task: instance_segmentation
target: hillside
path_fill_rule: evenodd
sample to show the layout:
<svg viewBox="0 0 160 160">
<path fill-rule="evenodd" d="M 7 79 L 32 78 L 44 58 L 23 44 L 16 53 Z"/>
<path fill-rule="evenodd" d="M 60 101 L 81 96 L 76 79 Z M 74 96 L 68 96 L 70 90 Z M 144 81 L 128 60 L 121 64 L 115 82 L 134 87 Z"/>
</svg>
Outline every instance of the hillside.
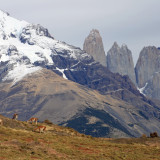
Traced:
<svg viewBox="0 0 160 160">
<path fill-rule="evenodd" d="M 16 84 L 4 82 L 0 84 L 0 104 L 1 108 L 0 113 L 5 116 L 10 117 L 16 112 L 19 114 L 19 120 L 27 120 L 31 117 L 37 117 L 41 121 L 48 119 L 55 124 L 66 126 L 73 128 L 82 133 L 96 137 L 138 137 L 144 133 L 147 135 L 151 132 L 154 131 L 160 132 L 160 124 L 158 119 L 154 117 L 150 118 L 154 110 L 156 111 L 151 105 L 146 112 L 145 108 L 137 108 L 119 99 L 114 98 L 109 95 L 102 95 L 98 92 L 81 85 L 65 79 L 51 71 L 46 69 L 42 69 L 42 70 L 33 74 L 33 73 L 27 76 Z"/>
<path fill-rule="evenodd" d="M 0 159 L 5 160 L 14 160 L 18 159 L 22 160 L 27 159 L 40 159 L 44 160 L 65 159 L 71 159 L 75 160 L 82 159 L 88 160 L 99 159 L 103 160 L 104 159 L 110 160 L 115 159 L 119 160 L 123 159 L 136 160 L 134 159 L 143 160 L 160 160 L 160 138 L 142 138 L 120 139 L 95 138 L 81 134 L 70 128 L 61 127 L 53 124 L 48 125 L 44 123 L 38 123 L 38 125 L 45 125 L 47 128 L 46 132 L 42 133 L 35 132 L 31 131 L 37 126 L 27 123 L 23 121 L 17 121 L 7 118 L 0 116 L 0 118 L 4 120 L 4 125 L 0 127 Z"/>
</svg>

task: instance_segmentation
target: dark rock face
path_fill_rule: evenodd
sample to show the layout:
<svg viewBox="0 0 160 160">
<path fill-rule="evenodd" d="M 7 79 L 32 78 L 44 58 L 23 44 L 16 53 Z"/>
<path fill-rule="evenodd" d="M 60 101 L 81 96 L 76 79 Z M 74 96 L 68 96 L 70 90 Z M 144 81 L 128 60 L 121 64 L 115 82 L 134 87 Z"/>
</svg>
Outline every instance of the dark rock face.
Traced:
<svg viewBox="0 0 160 160">
<path fill-rule="evenodd" d="M 38 24 L 39 25 L 33 25 L 33 29 L 36 29 L 36 34 L 40 35 L 41 36 L 45 36 L 53 39 L 53 38 L 49 32 L 48 33 L 48 29 L 47 29 L 42 26 Z"/>
<path fill-rule="evenodd" d="M 156 107 L 156 105 L 148 99 L 143 96 L 137 89 L 128 76 L 121 76 L 120 74 L 116 73 L 116 74 L 111 72 L 105 67 L 103 66 L 99 63 L 94 61 L 92 57 L 87 57 L 83 59 L 80 60 L 71 58 L 64 56 L 63 52 L 65 53 L 66 51 L 61 51 L 61 54 L 56 55 L 52 55 L 52 58 L 56 66 L 54 67 L 48 66 L 48 68 L 56 73 L 59 73 L 59 75 L 63 75 L 56 70 L 56 68 L 57 67 L 60 68 L 67 68 L 64 72 L 67 78 L 70 80 L 93 89 L 98 90 L 101 94 L 106 95 L 110 94 L 127 102 L 137 107 L 149 106 L 152 105 Z M 83 54 L 83 52 L 81 53 L 80 49 L 78 54 Z"/>
<path fill-rule="evenodd" d="M 113 91 L 118 91 L 116 90 L 122 89 L 123 91 L 123 88 L 129 89 L 136 92 L 136 89 L 134 85 L 129 79 L 128 77 L 123 77 L 118 74 L 115 74 L 109 71 L 109 70 L 98 63 L 95 63 L 91 65 L 86 65 L 88 64 L 80 63 L 75 70 L 66 71 L 66 73 L 67 77 L 71 80 L 79 83 L 83 85 L 86 85 L 91 88 L 99 91 L 103 94 L 107 94 Z M 137 94 L 138 96 L 138 92 L 137 90 Z"/>
<path fill-rule="evenodd" d="M 118 73 L 122 75 L 128 75 L 130 79 L 131 79 L 134 84 L 136 84 L 136 80 L 135 76 L 134 65 L 132 57 L 132 53 L 131 52 L 126 45 L 122 45 L 122 47 L 119 47 L 117 43 L 115 42 L 111 49 L 108 51 L 107 56 L 107 67 L 110 71 L 114 73 Z"/>
<path fill-rule="evenodd" d="M 160 50 L 153 46 L 154 47 L 149 46 L 149 47 L 144 47 L 140 54 L 135 69 L 136 74 L 137 82 L 139 88 L 143 88 L 143 93 L 150 97 L 160 99 L 159 87 L 160 81 L 159 77 L 160 67 Z"/>
<path fill-rule="evenodd" d="M 10 57 L 10 55 L 14 55 L 18 54 L 18 51 L 16 47 L 12 45 L 11 44 L 8 48 L 8 51 L 7 52 Z"/>
<path fill-rule="evenodd" d="M 156 99 L 159 99 L 160 101 L 160 84 L 159 86 L 160 82 L 160 73 L 159 72 L 155 72 L 151 78 L 152 79 L 150 79 L 146 82 L 146 86 L 144 88 L 143 93 L 149 97 Z"/>
<path fill-rule="evenodd" d="M 84 65 L 84 63 L 80 63 L 75 70 L 71 70 L 65 71 L 65 73 L 68 79 L 81 84 L 89 87 L 90 88 L 97 90 L 102 94 L 107 95 L 109 94 L 113 96 L 121 99 L 138 108 L 147 108 L 149 109 L 151 105 L 157 108 L 159 108 L 151 101 L 144 96 L 137 90 L 135 86 L 131 81 L 128 76 L 122 76 L 118 74 L 115 74 L 111 72 L 105 67 L 104 67 L 98 63 L 97 63 L 90 65 Z M 150 117 L 152 114 L 153 118 L 155 115 L 158 119 L 159 117 L 159 113 L 154 112 L 153 114 L 152 110 L 150 111 Z"/>
<path fill-rule="evenodd" d="M 20 37 L 19 36 L 21 42 L 23 43 L 27 43 L 31 45 L 34 45 L 35 44 L 34 35 L 35 34 L 41 36 L 45 36 L 53 39 L 53 38 L 48 31 L 49 30 L 45 28 L 38 24 L 38 25 L 31 24 L 33 25 L 29 25 L 24 28 L 23 29 L 21 34 Z"/>
<path fill-rule="evenodd" d="M 99 64 L 103 64 L 101 65 L 106 66 L 106 58 L 103 45 L 102 39 L 98 30 L 94 29 L 93 29 L 85 40 L 83 47 L 84 52 L 85 51 L 92 56 L 94 57 L 92 58 L 96 59 L 94 60 L 101 63 Z"/>
<path fill-rule="evenodd" d="M 101 94 L 106 95 L 111 95 L 114 97 L 119 98 L 128 103 L 134 106 L 138 109 L 141 108 L 141 112 L 147 117 L 153 117 L 160 118 L 160 108 L 153 102 L 140 93 L 132 82 L 128 76 L 121 76 L 121 75 L 117 73 L 113 73 L 99 63 L 94 61 L 93 57 L 87 56 L 84 58 L 78 59 L 74 59 L 68 56 L 66 56 L 68 51 L 64 50 L 62 51 L 56 55 L 52 55 L 52 58 L 56 66 L 54 67 L 48 66 L 48 69 L 52 70 L 53 72 L 57 73 L 62 76 L 62 72 L 61 74 L 56 68 L 57 67 L 62 69 L 63 68 L 67 68 L 64 72 L 67 78 L 70 80 L 95 90 L 98 90 Z M 82 55 L 85 53 L 79 49 L 76 48 L 77 52 L 77 54 Z M 154 106 L 151 110 L 150 106 Z"/>
<path fill-rule="evenodd" d="M 81 133 L 83 133 L 87 135 L 91 135 L 94 137 L 106 137 L 107 134 L 107 137 L 113 137 L 109 134 L 113 131 L 113 128 L 115 128 L 120 131 L 131 137 L 134 137 L 134 135 L 133 135 L 123 126 L 114 118 L 106 112 L 103 110 L 99 110 L 91 108 L 88 108 L 84 110 L 82 114 L 81 112 L 81 116 L 75 116 L 70 120 L 66 122 L 61 124 L 75 129 Z M 93 117 L 97 117 L 95 118 L 93 118 Z M 92 118 L 91 120 L 91 116 Z"/>
<path fill-rule="evenodd" d="M 10 69 L 10 66 L 7 65 L 8 62 L 0 62 L 0 83 L 4 77 L 8 74 L 8 70 Z M 7 67 L 6 68 L 6 66 L 7 66 Z"/>
</svg>

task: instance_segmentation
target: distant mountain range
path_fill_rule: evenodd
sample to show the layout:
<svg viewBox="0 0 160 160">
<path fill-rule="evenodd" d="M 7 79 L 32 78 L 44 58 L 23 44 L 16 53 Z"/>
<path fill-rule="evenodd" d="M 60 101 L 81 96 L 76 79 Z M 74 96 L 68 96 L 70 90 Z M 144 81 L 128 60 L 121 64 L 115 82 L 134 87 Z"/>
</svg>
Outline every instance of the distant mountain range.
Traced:
<svg viewBox="0 0 160 160">
<path fill-rule="evenodd" d="M 142 50 L 140 54 L 136 65 L 134 69 L 134 65 L 131 51 L 128 48 L 125 44 L 120 47 L 119 46 L 116 42 L 115 42 L 111 48 L 107 53 L 107 57 L 104 53 L 103 43 L 102 39 L 98 30 L 93 29 L 85 40 L 83 49 L 89 54 L 93 56 L 95 60 L 99 62 L 103 65 L 107 67 L 110 71 L 114 73 L 118 73 L 121 75 L 128 75 L 129 77 L 132 81 L 137 87 L 141 93 L 151 98 L 157 99 L 160 100 L 160 49 L 153 46 L 145 47 Z M 105 57 L 106 61 L 104 63 Z"/>
<path fill-rule="evenodd" d="M 148 98 L 141 94 L 133 82 L 129 78 L 128 76 L 123 76 L 117 73 L 113 73 L 105 66 L 94 60 L 94 58 L 83 50 L 79 48 L 54 39 L 54 38 L 48 31 L 48 30 L 40 25 L 31 24 L 27 22 L 17 20 L 11 17 L 6 13 L 0 11 L 0 96 L 0 114 L 11 117 L 15 112 L 19 114 L 19 120 L 26 120 L 33 116 L 38 117 L 40 121 L 47 119 L 56 124 L 72 127 L 82 133 L 88 134 L 97 137 L 137 137 L 144 133 L 147 134 L 154 131 L 160 132 L 160 102 Z"/>
</svg>

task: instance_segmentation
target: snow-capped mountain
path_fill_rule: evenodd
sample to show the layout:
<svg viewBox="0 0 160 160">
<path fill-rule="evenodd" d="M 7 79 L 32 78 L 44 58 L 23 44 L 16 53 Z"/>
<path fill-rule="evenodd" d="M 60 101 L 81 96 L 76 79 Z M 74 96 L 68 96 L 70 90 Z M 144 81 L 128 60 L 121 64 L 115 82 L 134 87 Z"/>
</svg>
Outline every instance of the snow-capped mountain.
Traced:
<svg viewBox="0 0 160 160">
<path fill-rule="evenodd" d="M 160 111 L 159 102 L 155 103 L 140 93 L 128 77 L 113 73 L 96 61 L 84 51 L 79 48 L 54 39 L 45 28 L 40 25 L 31 24 L 27 22 L 17 20 L 9 16 L 9 14 L 0 11 L 0 95 L 0 114 L 10 116 L 15 112 L 20 113 L 20 119 L 25 120 L 34 115 L 43 120 L 48 118 L 54 122 L 72 127 L 83 133 L 91 134 L 95 136 L 107 136 L 106 134 L 112 133 L 115 131 L 117 135 L 120 132 L 129 136 L 140 136 L 141 132 L 147 133 L 155 129 L 160 132 L 159 127 Z M 64 77 L 63 81 L 58 75 Z"/>
<path fill-rule="evenodd" d="M 64 73 L 64 70 L 66 70 L 69 68 L 59 68 L 54 64 L 53 56 L 55 56 L 59 53 L 63 53 L 60 55 L 63 57 L 67 57 L 71 59 L 76 62 L 82 59 L 93 59 L 89 55 L 83 52 L 78 48 L 66 44 L 66 43 L 55 40 L 49 33 L 47 29 L 39 25 L 35 25 L 24 21 L 20 21 L 11 17 L 7 13 L 0 11 L 0 53 L 1 71 L 1 75 L 6 68 L 2 67 L 3 65 L 7 66 L 7 73 L 4 78 L 3 76 L 1 81 L 12 80 L 15 82 L 20 81 L 26 74 L 32 73 L 41 69 L 40 65 L 44 66 L 52 66 L 56 70 L 62 73 L 64 78 L 68 79 L 67 78 Z M 74 62 L 73 65 L 69 66 L 71 68 L 75 66 Z"/>
</svg>

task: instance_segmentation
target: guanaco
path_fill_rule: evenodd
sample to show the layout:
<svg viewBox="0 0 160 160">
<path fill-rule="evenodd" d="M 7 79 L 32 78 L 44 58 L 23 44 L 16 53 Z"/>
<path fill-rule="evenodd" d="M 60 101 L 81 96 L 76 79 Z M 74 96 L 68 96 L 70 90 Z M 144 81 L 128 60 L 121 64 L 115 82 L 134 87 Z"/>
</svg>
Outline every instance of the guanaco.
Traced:
<svg viewBox="0 0 160 160">
<path fill-rule="evenodd" d="M 3 125 L 3 121 L 4 120 L 0 119 L 0 125 Z"/>
<path fill-rule="evenodd" d="M 18 114 L 14 113 L 16 114 L 14 114 L 12 119 L 17 120 L 18 118 Z"/>
<path fill-rule="evenodd" d="M 34 117 L 30 118 L 27 122 L 28 124 L 28 122 L 32 123 L 35 122 L 37 126 L 37 124 L 38 118 L 35 118 Z"/>
<path fill-rule="evenodd" d="M 42 133 L 46 130 L 46 126 L 39 126 L 32 131 L 34 131 L 38 130 L 40 132 L 38 133 Z"/>
</svg>

